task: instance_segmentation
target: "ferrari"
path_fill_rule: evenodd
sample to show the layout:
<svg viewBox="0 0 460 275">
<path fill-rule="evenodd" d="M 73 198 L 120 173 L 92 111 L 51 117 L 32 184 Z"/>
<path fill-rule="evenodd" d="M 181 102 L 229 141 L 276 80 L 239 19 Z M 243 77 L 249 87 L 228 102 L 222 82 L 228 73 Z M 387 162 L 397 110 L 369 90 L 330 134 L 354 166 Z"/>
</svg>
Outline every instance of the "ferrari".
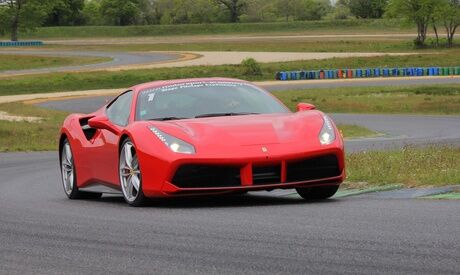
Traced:
<svg viewBox="0 0 460 275">
<path fill-rule="evenodd" d="M 92 114 L 71 114 L 66 118 L 60 131 L 59 146 L 59 156 L 63 187 L 69 199 L 90 198 L 100 198 L 105 190 L 116 190 L 122 193 L 125 201 L 132 206 L 140 206 L 151 198 L 229 194 L 243 194 L 249 191 L 270 191 L 276 189 L 295 189 L 300 196 L 307 200 L 327 199 L 335 194 L 345 177 L 344 148 L 342 137 L 331 118 L 308 103 L 298 103 L 296 112 L 292 112 L 270 93 L 246 81 L 222 78 L 208 78 L 150 82 L 132 87 Z"/>
</svg>

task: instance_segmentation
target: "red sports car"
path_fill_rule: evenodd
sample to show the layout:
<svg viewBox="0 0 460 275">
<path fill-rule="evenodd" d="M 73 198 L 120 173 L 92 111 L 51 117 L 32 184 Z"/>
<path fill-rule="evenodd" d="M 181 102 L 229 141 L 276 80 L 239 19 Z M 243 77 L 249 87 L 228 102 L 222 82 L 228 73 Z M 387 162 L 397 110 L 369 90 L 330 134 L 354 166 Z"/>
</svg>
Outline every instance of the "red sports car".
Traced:
<svg viewBox="0 0 460 275">
<path fill-rule="evenodd" d="M 102 196 L 100 191 L 94 192 L 94 186 L 110 187 L 121 191 L 127 203 L 133 206 L 141 205 L 149 198 L 205 195 L 279 189 L 296 189 L 299 195 L 306 199 L 325 199 L 334 195 L 345 176 L 343 140 L 331 119 L 312 105 L 300 103 L 295 114 L 268 92 L 246 81 L 220 78 L 210 78 L 152 82 L 135 86 L 120 95 L 96 112 L 89 114 L 73 114 L 67 117 L 61 130 L 59 146 L 62 179 L 65 193 L 71 199 Z"/>
</svg>

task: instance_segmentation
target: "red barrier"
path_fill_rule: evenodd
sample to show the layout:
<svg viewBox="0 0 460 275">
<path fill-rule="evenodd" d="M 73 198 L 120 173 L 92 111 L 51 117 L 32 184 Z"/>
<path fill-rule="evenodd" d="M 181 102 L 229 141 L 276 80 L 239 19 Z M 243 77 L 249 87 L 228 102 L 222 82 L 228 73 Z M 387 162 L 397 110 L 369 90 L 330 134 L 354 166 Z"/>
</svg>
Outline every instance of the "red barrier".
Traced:
<svg viewBox="0 0 460 275">
<path fill-rule="evenodd" d="M 319 74 L 320 79 L 324 79 L 325 77 L 324 71 L 322 69 Z"/>
<path fill-rule="evenodd" d="M 350 69 L 348 69 L 347 72 L 347 78 L 353 78 L 353 71 Z"/>
</svg>

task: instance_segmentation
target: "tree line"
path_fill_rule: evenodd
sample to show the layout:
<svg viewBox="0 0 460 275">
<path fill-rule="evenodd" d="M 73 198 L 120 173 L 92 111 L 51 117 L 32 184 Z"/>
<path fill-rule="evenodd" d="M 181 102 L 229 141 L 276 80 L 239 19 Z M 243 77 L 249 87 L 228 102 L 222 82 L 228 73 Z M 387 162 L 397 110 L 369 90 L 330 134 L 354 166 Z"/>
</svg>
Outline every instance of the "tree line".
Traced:
<svg viewBox="0 0 460 275">
<path fill-rule="evenodd" d="M 414 44 L 421 46 L 425 45 L 426 36 L 429 26 L 433 27 L 439 45 L 438 28 L 446 29 L 448 45 L 452 45 L 455 32 L 460 22 L 460 0 L 338 0 L 332 5 L 330 0 L 0 0 L 0 34 L 10 33 L 12 41 L 18 40 L 18 30 L 28 30 L 41 26 L 113 25 L 117 26 L 134 25 L 181 24 L 257 22 L 274 22 L 279 21 L 366 18 L 399 17 L 403 18 L 417 26 L 417 37 Z"/>
</svg>

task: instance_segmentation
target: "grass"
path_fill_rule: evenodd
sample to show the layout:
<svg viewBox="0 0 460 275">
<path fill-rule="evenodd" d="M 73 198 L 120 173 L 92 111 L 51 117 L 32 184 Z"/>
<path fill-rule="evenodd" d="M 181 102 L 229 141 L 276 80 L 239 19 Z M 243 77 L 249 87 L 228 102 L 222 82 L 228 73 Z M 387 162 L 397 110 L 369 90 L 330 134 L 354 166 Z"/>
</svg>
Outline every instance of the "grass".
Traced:
<svg viewBox="0 0 460 275">
<path fill-rule="evenodd" d="M 31 116 L 40 117 L 44 119 L 43 121 L 38 123 L 22 122 L 12 122 L 0 120 L 0 152 L 17 151 L 39 151 L 56 150 L 58 141 L 58 135 L 60 126 L 67 114 L 64 112 L 44 109 L 32 105 L 28 105 L 21 103 L 0 104 L 0 110 L 5 111 L 11 114 L 23 116 Z"/>
<path fill-rule="evenodd" d="M 389 184 L 401 184 L 405 187 L 432 186 L 440 186 L 458 184 L 460 183 L 460 147 L 434 146 L 436 147 L 421 148 L 407 147 L 401 150 L 393 151 L 386 151 L 364 152 L 347 154 L 347 181 L 343 187 L 360 187 L 383 186 Z"/>
<path fill-rule="evenodd" d="M 375 137 L 381 134 L 361 126 L 355 125 L 337 125 L 342 134 L 345 139 L 362 138 L 366 138 Z"/>
<path fill-rule="evenodd" d="M 55 57 L 45 56 L 23 55 L 12 55 L 0 54 L 0 71 L 15 70 L 33 69 L 53 67 L 66 66 L 72 66 L 81 65 L 92 64 L 110 61 L 110 58 L 98 57 Z"/>
<path fill-rule="evenodd" d="M 134 26 L 125 26 L 121 27 L 113 26 L 90 26 L 68 27 L 42 27 L 33 32 L 21 32 L 19 37 L 28 39 L 63 38 L 116 37 L 157 36 L 186 35 L 209 35 L 253 33 L 280 33 L 284 34 L 299 33 L 309 33 L 313 34 L 338 33 L 397 33 L 414 31 L 414 27 L 403 24 L 401 20 L 386 20 L 380 19 L 366 20 L 349 19 L 351 20 L 332 20 L 310 21 L 279 22 L 265 23 L 251 23 L 227 24 L 223 23 L 207 24 L 156 25 Z"/>
<path fill-rule="evenodd" d="M 419 52 L 448 51 L 452 50 L 444 47 L 435 48 L 429 47 L 422 49 L 416 49 L 410 39 L 406 38 L 402 39 L 374 38 L 370 39 L 362 38 L 357 39 L 319 38 L 290 38 L 288 44 L 284 38 L 267 40 L 240 40 L 236 39 L 229 41 L 198 42 L 176 43 L 165 43 L 162 41 L 140 44 L 122 44 L 84 45 L 46 44 L 43 48 L 66 50 L 121 51 L 234 51 L 257 52 L 410 52 L 417 51 Z M 460 48 L 458 44 L 460 40 L 456 40 L 455 49 Z"/>
<path fill-rule="evenodd" d="M 240 65 L 200 66 L 172 68 L 139 69 L 135 70 L 108 72 L 110 71 L 62 73 L 9 77 L 8 81 L 0 81 L 0 95 L 39 93 L 110 88 L 123 88 L 145 82 L 157 80 L 199 77 L 211 77 L 216 76 L 238 78 L 254 81 L 267 80 L 273 80 L 275 72 L 286 70 L 313 69 L 347 68 L 387 67 L 410 66 L 459 66 L 458 60 L 451 57 L 460 54 L 460 50 L 452 50 L 437 54 L 419 54 L 407 56 L 389 56 L 353 58 L 334 58 L 322 60 L 314 60 L 287 62 L 267 63 L 261 64 L 262 76 L 245 76 Z"/>
<path fill-rule="evenodd" d="M 347 87 L 297 90 L 293 91 L 278 91 L 272 93 L 275 95 L 289 107 L 294 110 L 297 103 L 304 102 L 314 104 L 319 109 L 326 112 L 351 113 L 406 113 L 411 114 L 415 113 L 422 114 L 460 114 L 460 84 L 449 84 L 447 85 L 428 85 L 399 87 L 395 86 L 381 87 Z"/>
</svg>

